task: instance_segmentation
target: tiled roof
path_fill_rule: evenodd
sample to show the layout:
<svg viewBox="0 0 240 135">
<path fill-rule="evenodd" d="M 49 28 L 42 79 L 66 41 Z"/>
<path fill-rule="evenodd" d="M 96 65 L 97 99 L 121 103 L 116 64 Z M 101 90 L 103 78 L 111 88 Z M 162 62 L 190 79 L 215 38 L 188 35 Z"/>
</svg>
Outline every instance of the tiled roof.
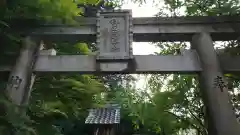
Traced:
<svg viewBox="0 0 240 135">
<path fill-rule="evenodd" d="M 116 105 L 109 105 L 103 108 L 95 109 L 91 109 L 89 110 L 89 114 L 85 121 L 86 124 L 116 124 L 120 123 L 120 107 L 119 107 Z"/>
</svg>

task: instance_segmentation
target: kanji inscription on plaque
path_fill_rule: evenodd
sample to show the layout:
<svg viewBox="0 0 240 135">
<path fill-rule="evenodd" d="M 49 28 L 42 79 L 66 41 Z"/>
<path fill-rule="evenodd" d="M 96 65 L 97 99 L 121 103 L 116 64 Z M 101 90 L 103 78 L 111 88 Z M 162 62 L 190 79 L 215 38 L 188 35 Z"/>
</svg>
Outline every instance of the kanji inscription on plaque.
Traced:
<svg viewBox="0 0 240 135">
<path fill-rule="evenodd" d="M 97 59 L 128 59 L 131 57 L 132 53 L 131 45 L 132 41 L 132 36 L 131 32 L 132 28 L 131 21 L 131 16 L 130 11 L 127 11 L 123 10 L 125 11 L 105 12 L 100 12 L 98 16 L 97 27 L 97 42 L 98 52 Z"/>
</svg>

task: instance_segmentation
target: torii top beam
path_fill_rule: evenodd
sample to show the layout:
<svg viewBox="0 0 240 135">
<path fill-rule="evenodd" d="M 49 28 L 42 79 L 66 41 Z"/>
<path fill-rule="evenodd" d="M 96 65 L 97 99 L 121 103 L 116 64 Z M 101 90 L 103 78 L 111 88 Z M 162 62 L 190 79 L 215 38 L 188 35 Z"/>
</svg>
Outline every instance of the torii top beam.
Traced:
<svg viewBox="0 0 240 135">
<path fill-rule="evenodd" d="M 137 18 L 133 18 L 133 40 L 136 42 L 146 42 L 169 41 L 191 41 L 193 34 L 201 32 L 208 32 L 212 37 L 213 41 L 219 41 L 234 40 L 238 39 L 240 31 L 240 17 L 234 16 L 221 16 L 217 17 L 201 16 L 190 16 L 188 17 L 151 17 Z M 72 42 L 79 41 L 88 42 L 92 42 L 96 41 L 96 28 L 97 18 L 87 18 L 77 17 L 76 19 L 79 24 L 77 25 L 64 25 L 60 23 L 45 24 L 36 28 L 30 29 L 25 29 L 20 31 L 30 31 L 31 35 L 39 36 L 42 39 L 57 41 L 67 41 Z"/>
</svg>

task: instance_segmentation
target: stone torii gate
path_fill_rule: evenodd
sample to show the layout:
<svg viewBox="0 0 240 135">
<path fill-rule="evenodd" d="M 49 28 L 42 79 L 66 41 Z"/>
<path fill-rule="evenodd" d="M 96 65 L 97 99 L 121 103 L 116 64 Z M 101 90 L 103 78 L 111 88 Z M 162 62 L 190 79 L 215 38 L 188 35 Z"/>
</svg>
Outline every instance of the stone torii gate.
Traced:
<svg viewBox="0 0 240 135">
<path fill-rule="evenodd" d="M 240 128 L 233 111 L 228 95 L 228 90 L 225 86 L 225 81 L 223 75 L 224 72 L 240 72 L 240 57 L 236 56 L 218 55 L 214 49 L 213 45 L 213 41 L 237 40 L 239 36 L 239 32 L 235 31 L 240 25 L 240 18 L 224 16 L 216 17 L 176 17 L 132 18 L 130 9 L 111 12 L 103 12 L 99 13 L 97 18 L 93 18 L 79 19 L 79 26 L 68 26 L 60 23 L 50 24 L 45 24 L 40 27 L 32 29 L 20 29 L 21 32 L 29 32 L 23 43 L 23 47 L 19 57 L 15 65 L 9 65 L 4 67 L 0 67 L 0 71 L 11 71 L 8 84 L 7 91 L 10 98 L 17 105 L 26 104 L 34 78 L 33 73 L 38 72 L 58 72 L 105 73 L 197 73 L 200 77 L 201 89 L 204 94 L 204 102 L 207 107 L 210 118 L 211 133 L 209 129 L 209 135 L 240 135 Z M 142 42 L 155 41 L 190 41 L 192 46 L 192 50 L 187 51 L 181 55 L 147 56 L 142 56 L 132 55 L 132 49 L 131 45 L 132 41 Z M 47 55 L 41 55 L 42 51 L 39 53 L 39 40 L 50 41 L 64 41 L 75 42 L 79 41 L 88 42 L 96 41 L 98 48 L 96 55 L 59 55 L 55 56 Z"/>
</svg>

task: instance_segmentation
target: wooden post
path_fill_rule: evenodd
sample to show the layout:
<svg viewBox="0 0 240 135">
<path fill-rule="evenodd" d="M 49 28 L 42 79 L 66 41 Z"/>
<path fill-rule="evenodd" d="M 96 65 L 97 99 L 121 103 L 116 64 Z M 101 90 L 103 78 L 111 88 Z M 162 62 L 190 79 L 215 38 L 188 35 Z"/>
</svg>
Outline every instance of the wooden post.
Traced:
<svg viewBox="0 0 240 135">
<path fill-rule="evenodd" d="M 30 87 L 31 87 L 35 77 L 33 76 L 32 75 L 32 71 L 37 55 L 38 50 L 38 46 L 37 43 L 33 42 L 33 41 L 30 37 L 26 37 L 23 41 L 23 46 L 20 52 L 20 54 L 16 62 L 16 63 L 11 72 L 10 75 L 7 86 L 6 91 L 6 95 L 9 99 L 11 101 L 15 104 L 17 105 L 21 105 L 27 102 L 25 98 L 29 98 L 25 96 L 29 96 Z"/>
<path fill-rule="evenodd" d="M 218 59 L 217 55 L 214 49 L 213 42 L 209 34 L 204 32 L 200 33 L 193 36 L 192 44 L 198 53 L 199 59 L 201 61 L 202 71 L 200 74 L 200 81 L 201 89 L 204 95 L 204 102 L 208 109 L 210 121 L 214 123 L 211 124 L 213 126 L 211 130 L 208 135 L 212 135 L 211 133 L 215 133 L 213 135 L 240 135 L 240 127 L 237 121 L 231 105 L 227 87 L 224 78 Z"/>
</svg>

